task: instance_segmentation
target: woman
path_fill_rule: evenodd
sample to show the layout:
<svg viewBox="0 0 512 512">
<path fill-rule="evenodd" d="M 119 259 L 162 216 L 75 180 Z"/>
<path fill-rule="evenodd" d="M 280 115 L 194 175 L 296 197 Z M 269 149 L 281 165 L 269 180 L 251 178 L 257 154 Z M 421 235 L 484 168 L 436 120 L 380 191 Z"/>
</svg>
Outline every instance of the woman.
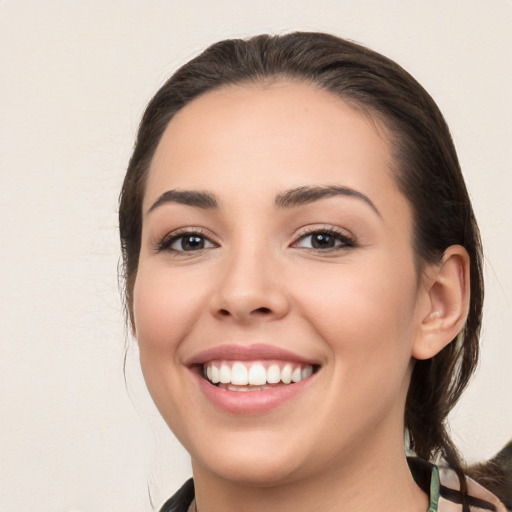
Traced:
<svg viewBox="0 0 512 512">
<path fill-rule="evenodd" d="M 446 430 L 446 417 L 466 386 L 476 364 L 483 295 L 480 237 L 448 128 L 433 100 L 409 74 L 387 58 L 353 43 L 317 32 L 219 42 L 176 72 L 151 101 L 143 117 L 121 194 L 120 225 L 128 315 L 140 348 L 141 365 L 149 391 L 166 422 L 191 455 L 194 478 L 161 511 L 345 510 L 442 511 L 470 509 L 506 510 L 495 496 L 464 477 L 462 464 Z M 439 484 L 439 469 L 427 461 L 441 456 L 460 478 L 448 488 Z M 406 459 L 403 434 L 418 457 Z"/>
</svg>

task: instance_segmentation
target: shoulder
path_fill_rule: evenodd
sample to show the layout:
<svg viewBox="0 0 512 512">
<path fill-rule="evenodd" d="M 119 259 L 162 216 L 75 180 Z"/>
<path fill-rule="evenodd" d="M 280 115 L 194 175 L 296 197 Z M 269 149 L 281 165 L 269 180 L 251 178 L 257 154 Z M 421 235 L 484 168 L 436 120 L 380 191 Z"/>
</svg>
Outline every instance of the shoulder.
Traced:
<svg viewBox="0 0 512 512">
<path fill-rule="evenodd" d="M 160 510 L 160 512 L 187 512 L 193 499 L 194 499 L 195 493 L 193 479 L 191 478 L 184 483 L 184 484 L 170 499 L 166 501 Z"/>
<path fill-rule="evenodd" d="M 470 477 L 498 497 L 505 506 L 507 510 L 512 510 L 512 441 L 510 441 L 501 451 L 488 461 L 476 464 L 467 468 L 467 472 Z"/>
<path fill-rule="evenodd" d="M 439 468 L 440 482 L 439 512 L 457 512 L 462 511 L 459 479 L 454 471 L 448 468 Z M 470 509 L 471 512 L 489 511 L 502 512 L 507 512 L 506 507 L 494 494 L 470 477 L 466 477 L 469 497 Z"/>
<path fill-rule="evenodd" d="M 469 510 L 462 507 L 462 496 L 458 477 L 454 471 L 448 468 L 440 467 L 417 457 L 410 457 L 408 460 L 411 471 L 416 482 L 430 497 L 430 504 L 428 512 L 507 512 L 507 508 L 494 494 L 471 478 L 466 477 L 469 497 Z"/>
</svg>

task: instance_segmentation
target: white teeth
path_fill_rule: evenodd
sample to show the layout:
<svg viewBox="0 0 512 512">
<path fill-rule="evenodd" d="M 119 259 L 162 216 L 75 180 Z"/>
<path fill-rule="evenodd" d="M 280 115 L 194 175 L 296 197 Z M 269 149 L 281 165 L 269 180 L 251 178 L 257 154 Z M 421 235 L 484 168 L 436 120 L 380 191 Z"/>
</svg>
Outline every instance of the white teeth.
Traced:
<svg viewBox="0 0 512 512">
<path fill-rule="evenodd" d="M 216 384 L 220 382 L 220 373 L 218 367 L 214 365 L 212 365 L 211 368 L 211 381 Z"/>
<path fill-rule="evenodd" d="M 225 389 L 238 392 L 239 391 L 245 392 L 262 391 L 267 389 L 271 389 L 271 386 L 266 385 L 258 386 L 239 386 L 233 385 L 229 384 L 231 385 L 225 385 Z"/>
<path fill-rule="evenodd" d="M 239 362 L 235 362 L 232 367 L 231 372 L 231 383 L 235 385 L 241 385 L 243 386 L 249 384 L 248 376 L 248 372 L 246 367 L 243 363 Z"/>
<path fill-rule="evenodd" d="M 263 365 L 259 364 L 253 364 L 250 369 L 249 373 L 248 382 L 251 385 L 263 385 L 267 383 L 267 373 Z"/>
<path fill-rule="evenodd" d="M 231 391 L 235 391 L 248 392 L 249 390 L 249 388 L 245 387 L 236 387 L 233 385 L 228 385 L 226 389 Z"/>
<path fill-rule="evenodd" d="M 313 365 L 302 365 L 295 363 L 272 363 L 267 367 L 268 363 L 262 362 L 227 361 L 207 363 L 203 369 L 203 373 L 208 380 L 214 384 L 223 384 L 225 388 L 234 391 L 259 391 L 271 388 L 281 383 L 285 385 L 298 382 L 309 377 L 313 374 Z"/>
<path fill-rule="evenodd" d="M 291 382 L 292 372 L 292 367 L 290 364 L 286 364 L 282 370 L 281 373 L 281 380 L 284 384 L 288 384 Z"/>
<path fill-rule="evenodd" d="M 298 367 L 293 370 L 291 377 L 292 382 L 299 382 L 301 379 L 302 381 L 301 369 L 302 368 Z"/>
<path fill-rule="evenodd" d="M 313 371 L 313 370 L 312 366 L 308 365 L 302 369 L 301 376 L 302 379 L 305 379 L 312 375 Z"/>
<path fill-rule="evenodd" d="M 267 370 L 267 375 L 266 377 L 267 383 L 271 384 L 275 384 L 280 382 L 281 380 L 281 372 L 279 366 L 276 364 L 272 364 Z"/>
<path fill-rule="evenodd" d="M 221 384 L 222 383 L 226 384 L 231 382 L 231 371 L 228 365 L 224 364 L 222 364 L 220 368 L 219 376 L 219 380 Z"/>
</svg>

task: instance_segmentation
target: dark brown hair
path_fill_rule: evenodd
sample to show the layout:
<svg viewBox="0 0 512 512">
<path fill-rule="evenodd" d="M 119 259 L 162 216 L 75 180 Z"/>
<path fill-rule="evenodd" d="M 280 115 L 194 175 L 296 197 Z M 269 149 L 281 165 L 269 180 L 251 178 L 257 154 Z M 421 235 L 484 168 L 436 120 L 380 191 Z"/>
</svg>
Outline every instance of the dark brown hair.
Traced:
<svg viewBox="0 0 512 512">
<path fill-rule="evenodd" d="M 225 40 L 215 44 L 179 69 L 159 90 L 148 105 L 141 122 L 134 150 L 122 188 L 119 217 L 126 305 L 133 326 L 132 309 L 133 293 L 141 242 L 142 204 L 148 170 L 155 150 L 168 123 L 179 110 L 203 93 L 228 85 L 286 80 L 308 83 L 325 90 L 381 120 L 388 129 L 394 161 L 396 182 L 412 208 L 414 231 L 413 243 L 419 272 L 425 262 L 439 262 L 447 248 L 455 244 L 464 245 L 470 256 L 471 303 L 465 327 L 457 338 L 432 359 L 416 361 L 406 402 L 405 421 L 411 448 L 421 457 L 428 459 L 441 455 L 462 477 L 462 463 L 446 429 L 446 418 L 470 380 L 478 359 L 478 343 L 482 312 L 483 290 L 481 243 L 478 229 L 450 133 L 441 113 L 432 98 L 414 78 L 393 61 L 360 45 L 324 33 L 292 33 L 279 36 L 260 35 L 249 39 Z"/>
</svg>

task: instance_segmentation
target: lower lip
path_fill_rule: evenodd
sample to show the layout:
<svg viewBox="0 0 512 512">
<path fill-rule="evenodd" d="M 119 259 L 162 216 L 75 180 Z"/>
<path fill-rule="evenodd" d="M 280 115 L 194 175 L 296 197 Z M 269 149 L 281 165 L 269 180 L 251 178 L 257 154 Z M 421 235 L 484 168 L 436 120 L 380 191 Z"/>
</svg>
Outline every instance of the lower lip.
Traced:
<svg viewBox="0 0 512 512">
<path fill-rule="evenodd" d="M 261 414 L 277 408 L 291 400 L 306 389 L 315 377 L 315 374 L 299 382 L 270 389 L 259 391 L 254 391 L 240 392 L 227 390 L 216 386 L 212 384 L 201 376 L 198 371 L 192 371 L 199 384 L 200 389 L 211 403 L 216 407 L 226 412 L 240 415 Z"/>
</svg>

